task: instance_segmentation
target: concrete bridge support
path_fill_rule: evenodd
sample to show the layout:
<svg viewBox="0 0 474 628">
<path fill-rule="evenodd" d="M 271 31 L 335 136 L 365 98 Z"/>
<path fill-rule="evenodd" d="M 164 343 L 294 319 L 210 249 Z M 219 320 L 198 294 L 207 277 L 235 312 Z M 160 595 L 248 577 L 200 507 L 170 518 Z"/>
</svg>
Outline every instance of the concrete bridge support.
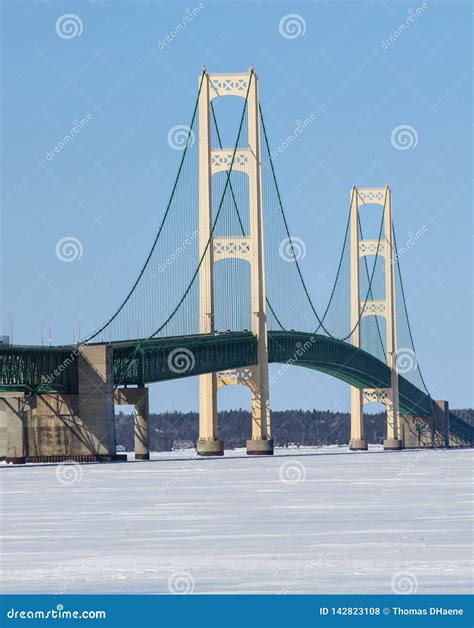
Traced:
<svg viewBox="0 0 474 628">
<path fill-rule="evenodd" d="M 98 345 L 85 345 L 80 347 L 78 359 L 78 413 L 86 429 L 91 453 L 98 456 L 115 454 L 115 441 L 113 391 L 113 365 L 112 348 L 108 345 L 102 344 Z"/>
<path fill-rule="evenodd" d="M 3 393 L 0 399 L 0 458 L 13 463 L 24 463 L 26 459 L 25 432 L 26 431 L 28 406 L 23 393 Z"/>
<path fill-rule="evenodd" d="M 81 346 L 79 352 L 72 357 L 77 374 L 77 392 L 65 393 L 56 392 L 35 394 L 13 393 L 1 393 L 0 398 L 0 431 L 6 436 L 0 455 L 8 461 L 16 463 L 29 462 L 58 462 L 62 460 L 92 461 L 111 460 L 116 459 L 114 422 L 113 391 L 112 351 L 108 345 Z"/>
<path fill-rule="evenodd" d="M 148 388 L 144 386 L 135 388 L 120 388 L 115 391 L 114 402 L 117 405 L 134 405 L 134 438 L 135 460 L 149 460 L 149 446 L 148 431 L 149 409 L 149 401 Z"/>
<path fill-rule="evenodd" d="M 403 447 L 408 449 L 419 448 L 430 448 L 434 446 L 434 421 L 432 416 L 426 416 L 420 417 L 409 415 L 400 416 L 401 432 L 403 443 Z"/>
<path fill-rule="evenodd" d="M 472 443 L 461 435 L 455 430 L 451 428 L 451 423 L 449 409 L 449 403 L 445 400 L 433 400 L 433 414 L 429 416 L 418 417 L 416 416 L 402 416 L 401 420 L 403 444 L 404 448 L 438 448 L 461 447 L 471 447 Z"/>
<path fill-rule="evenodd" d="M 450 436 L 449 421 L 449 406 L 448 401 L 442 400 L 433 400 L 433 423 L 434 427 L 433 432 L 433 443 L 435 447 L 448 447 L 452 445 Z"/>
</svg>

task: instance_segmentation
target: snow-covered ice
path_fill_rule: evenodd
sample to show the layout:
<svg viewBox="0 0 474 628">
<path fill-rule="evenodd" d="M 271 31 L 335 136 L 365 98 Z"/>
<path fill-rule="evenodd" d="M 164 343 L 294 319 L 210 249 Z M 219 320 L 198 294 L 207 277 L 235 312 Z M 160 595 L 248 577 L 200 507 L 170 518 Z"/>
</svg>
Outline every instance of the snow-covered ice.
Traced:
<svg viewBox="0 0 474 628">
<path fill-rule="evenodd" d="M 336 448 L 277 450 L 275 457 L 247 457 L 243 451 L 230 452 L 222 459 L 195 459 L 191 451 L 156 454 L 153 461 L 110 464 L 3 466 L 0 470 L 2 489 L 1 548 L 3 577 L 3 593 L 157 593 L 180 592 L 211 593 L 388 593 L 406 590 L 421 593 L 471 593 L 473 450 L 422 450 L 385 453 L 374 447 L 367 453 L 348 453 L 346 448 Z"/>
</svg>

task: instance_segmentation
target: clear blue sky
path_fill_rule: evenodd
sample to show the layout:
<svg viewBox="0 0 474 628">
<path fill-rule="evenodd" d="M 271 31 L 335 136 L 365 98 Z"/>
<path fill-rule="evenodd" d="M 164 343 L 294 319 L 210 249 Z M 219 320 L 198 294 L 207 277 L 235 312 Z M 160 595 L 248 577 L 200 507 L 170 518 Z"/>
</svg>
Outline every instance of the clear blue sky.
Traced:
<svg viewBox="0 0 474 628">
<path fill-rule="evenodd" d="M 2 331 L 8 334 L 12 323 L 15 343 L 41 343 L 41 328 L 47 338 L 51 321 L 53 344 L 72 342 L 73 326 L 80 321 L 82 334 L 96 327 L 114 310 L 136 276 L 153 239 L 181 154 L 171 149 L 166 139 L 170 127 L 188 123 L 202 64 L 212 72 L 239 72 L 254 64 L 260 79 L 261 98 L 273 147 L 279 146 L 294 130 L 297 121 L 315 115 L 313 123 L 277 158 L 276 165 L 292 232 L 306 241 L 308 253 L 301 263 L 305 276 L 333 278 L 344 225 L 350 186 L 392 186 L 398 242 L 403 246 L 411 232 L 426 231 L 401 259 L 420 363 L 435 398 L 448 398 L 453 407 L 472 406 L 472 131 L 471 2 L 246 2 L 30 2 L 3 2 L 2 15 Z M 293 368 L 270 390 L 273 408 L 349 408 L 349 388 L 322 374 Z M 198 408 L 196 379 L 152 386 L 152 410 Z M 83 254 L 75 262 L 62 263 L 55 254 L 58 241 L 69 236 L 79 239 Z M 402 124 L 415 129 L 416 144 L 405 151 L 392 145 L 392 131 Z M 234 388 L 220 393 L 220 408 L 248 406 L 247 392 Z M 71 129 L 74 120 L 89 120 L 70 144 L 49 160 L 47 155 Z M 159 44 L 194 7 L 203 7 L 162 50 Z M 55 27 L 59 17 L 74 13 L 72 29 L 59 36 Z M 326 279 L 316 284 L 314 299 L 323 306 L 328 287 Z M 296 14 L 296 31 L 278 26 L 287 14 Z M 120 252 L 147 226 L 138 246 Z"/>
</svg>

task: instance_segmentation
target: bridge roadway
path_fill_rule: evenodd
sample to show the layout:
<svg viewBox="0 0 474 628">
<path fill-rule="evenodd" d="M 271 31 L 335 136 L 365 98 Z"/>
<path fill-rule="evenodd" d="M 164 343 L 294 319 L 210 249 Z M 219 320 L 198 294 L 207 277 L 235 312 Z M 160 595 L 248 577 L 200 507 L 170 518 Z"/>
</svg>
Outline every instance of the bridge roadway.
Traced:
<svg viewBox="0 0 474 628">
<path fill-rule="evenodd" d="M 256 363 L 257 338 L 250 332 L 227 332 L 214 334 L 171 337 L 154 339 L 143 342 L 138 341 L 112 342 L 114 381 L 115 386 L 137 386 L 213 372 L 249 366 Z M 345 342 L 322 335 L 292 331 L 268 331 L 268 354 L 270 363 L 280 363 L 285 370 L 288 364 L 314 369 L 328 374 L 359 388 L 384 388 L 390 386 L 390 369 L 385 363 L 368 353 Z M 50 392 L 73 393 L 77 391 L 77 346 L 14 346 L 0 347 L 0 392 L 30 392 L 41 393 Z M 401 414 L 421 417 L 432 415 L 432 402 L 430 396 L 407 380 L 403 375 L 399 375 L 399 402 Z M 471 442 L 474 430 L 470 425 L 450 412 L 450 423 L 459 436 Z"/>
<path fill-rule="evenodd" d="M 140 346 L 138 341 L 112 342 L 115 385 L 141 385 L 253 365 L 256 361 L 256 338 L 249 332 L 227 332 L 215 334 L 160 338 L 147 341 Z M 372 355 L 345 342 L 322 335 L 293 331 L 270 331 L 268 335 L 269 362 L 296 365 L 324 372 L 359 388 L 384 388 L 390 386 L 390 370 L 386 364 Z M 0 352 L 0 391 L 75 392 L 74 355 L 75 345 L 54 347 L 21 346 L 1 347 Z M 402 413 L 422 416 L 431 414 L 430 397 L 399 374 L 400 409 Z M 183 355 L 183 364 L 173 365 L 170 355 L 174 350 L 176 359 Z"/>
</svg>

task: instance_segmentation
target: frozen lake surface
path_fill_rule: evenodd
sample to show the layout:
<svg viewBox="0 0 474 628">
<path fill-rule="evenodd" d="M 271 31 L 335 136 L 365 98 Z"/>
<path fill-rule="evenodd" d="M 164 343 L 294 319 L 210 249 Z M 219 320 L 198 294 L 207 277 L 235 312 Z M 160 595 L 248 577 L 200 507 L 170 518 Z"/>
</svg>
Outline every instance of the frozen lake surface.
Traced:
<svg viewBox="0 0 474 628">
<path fill-rule="evenodd" d="M 427 450 L 383 452 L 377 447 L 368 452 L 349 453 L 346 448 L 277 450 L 275 457 L 246 457 L 244 451 L 231 452 L 221 459 L 195 459 L 192 451 L 156 454 L 153 461 L 109 464 L 1 466 L 0 475 L 2 485 L 1 542 L 2 592 L 7 593 L 343 593 L 467 593 L 471 592 L 472 494 L 473 450 Z"/>
</svg>

